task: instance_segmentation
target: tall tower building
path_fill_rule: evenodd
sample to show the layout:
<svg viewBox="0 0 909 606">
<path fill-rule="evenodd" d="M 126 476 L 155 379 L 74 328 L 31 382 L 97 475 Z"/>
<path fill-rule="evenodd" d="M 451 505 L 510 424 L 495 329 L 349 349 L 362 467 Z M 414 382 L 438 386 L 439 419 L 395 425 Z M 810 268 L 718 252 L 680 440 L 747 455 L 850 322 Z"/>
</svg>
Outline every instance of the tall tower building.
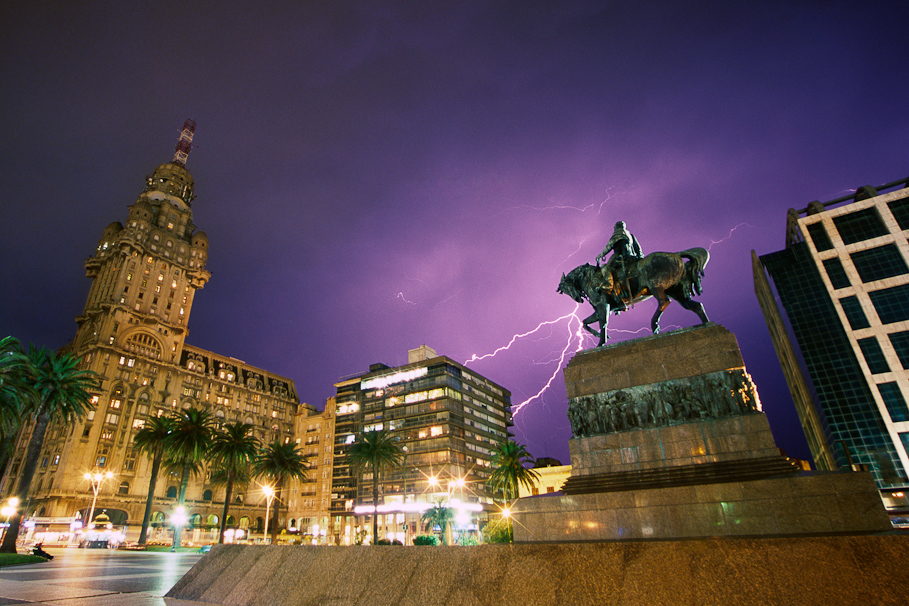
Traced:
<svg viewBox="0 0 909 606">
<path fill-rule="evenodd" d="M 352 544 L 359 533 L 372 532 L 372 515 L 378 515 L 380 537 L 409 541 L 419 530 L 420 513 L 442 500 L 456 511 L 454 527 L 465 533 L 475 533 L 491 512 L 498 512 L 487 485 L 494 447 L 509 437 L 512 420 L 509 391 L 426 346 L 409 351 L 407 365 L 395 367 L 379 364 L 371 365 L 368 372 L 343 379 L 336 384 L 337 393 L 334 399 L 334 449 L 329 532 L 337 544 Z M 371 473 L 358 474 L 350 470 L 347 451 L 360 433 L 377 430 L 389 431 L 397 438 L 405 454 L 402 467 L 380 477 L 380 501 L 373 504 Z"/>
<path fill-rule="evenodd" d="M 234 359 L 185 344 L 194 296 L 207 282 L 208 238 L 193 223 L 194 181 L 185 165 L 195 125 L 191 120 L 183 127 L 174 160 L 157 167 L 128 213 L 126 224 L 112 222 L 103 232 L 93 255 L 85 261 L 86 275 L 92 280 L 85 307 L 76 320 L 78 326 L 70 351 L 82 360 L 82 367 L 96 372 L 102 381 L 86 420 L 72 425 L 52 425 L 47 433 L 26 514 L 36 522 L 35 532 L 67 532 L 70 522 L 86 519 L 94 496 L 85 472 L 110 471 L 115 476 L 102 484 L 94 512 L 105 512 L 115 528 L 125 531 L 129 541 L 138 538 L 150 476 L 150 462 L 133 448 L 132 439 L 148 418 L 191 407 L 208 409 L 218 422 L 245 421 L 263 442 L 293 440 L 293 422 L 299 403 L 293 381 Z M 186 498 L 190 532 L 183 537 L 202 542 L 216 540 L 225 490 L 210 483 L 209 469 L 191 480 Z M 262 496 L 242 488 L 236 489 L 227 526 L 248 533 L 261 532 L 266 512 Z M 161 473 L 154 505 L 152 537 L 165 534 L 177 494 L 178 476 Z M 15 458 L 2 485 L 9 491 L 15 484 L 21 461 Z M 27 427 L 19 438 L 24 445 L 31 430 Z M 73 532 L 63 542 L 77 539 Z"/>
<path fill-rule="evenodd" d="M 907 509 L 909 452 L 909 314 L 909 191 L 906 179 L 877 188 L 861 187 L 855 194 L 825 203 L 811 202 L 806 209 L 789 211 L 786 249 L 759 257 L 753 254 L 756 291 L 806 433 L 815 462 L 819 469 L 835 469 L 860 464 L 870 467 L 889 510 Z M 792 342 L 765 274 L 771 278 L 796 340 Z"/>
</svg>

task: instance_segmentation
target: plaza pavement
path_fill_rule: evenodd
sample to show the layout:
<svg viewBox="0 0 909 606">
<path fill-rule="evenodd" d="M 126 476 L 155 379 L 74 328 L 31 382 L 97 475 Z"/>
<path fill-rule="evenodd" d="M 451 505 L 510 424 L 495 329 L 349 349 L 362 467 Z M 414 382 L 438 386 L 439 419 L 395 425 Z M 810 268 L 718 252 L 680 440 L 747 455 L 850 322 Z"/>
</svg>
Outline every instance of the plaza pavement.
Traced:
<svg viewBox="0 0 909 606">
<path fill-rule="evenodd" d="M 161 597 L 204 555 L 197 553 L 150 552 L 67 548 L 47 548 L 48 552 L 56 557 L 50 562 L 0 568 L 0 606 L 37 603 L 52 606 L 198 606 L 202 603 Z"/>
</svg>

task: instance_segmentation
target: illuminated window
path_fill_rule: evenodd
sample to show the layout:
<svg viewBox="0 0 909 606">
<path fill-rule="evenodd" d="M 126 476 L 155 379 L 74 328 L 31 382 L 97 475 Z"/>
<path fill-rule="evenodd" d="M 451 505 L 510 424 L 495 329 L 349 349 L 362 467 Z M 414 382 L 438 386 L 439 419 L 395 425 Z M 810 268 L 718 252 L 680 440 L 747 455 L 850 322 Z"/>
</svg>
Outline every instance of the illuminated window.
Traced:
<svg viewBox="0 0 909 606">
<path fill-rule="evenodd" d="M 133 429 L 142 429 L 145 425 L 145 421 L 141 419 L 135 419 L 133 422 Z"/>
</svg>

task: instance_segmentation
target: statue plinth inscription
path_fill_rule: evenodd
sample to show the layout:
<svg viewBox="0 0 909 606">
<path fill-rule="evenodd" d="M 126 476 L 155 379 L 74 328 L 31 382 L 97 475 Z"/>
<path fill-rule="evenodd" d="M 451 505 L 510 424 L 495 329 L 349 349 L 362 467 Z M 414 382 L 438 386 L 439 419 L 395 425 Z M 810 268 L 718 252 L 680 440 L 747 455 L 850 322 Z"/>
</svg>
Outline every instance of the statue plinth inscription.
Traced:
<svg viewBox="0 0 909 606">
<path fill-rule="evenodd" d="M 746 370 L 734 335 L 718 324 L 707 325 L 578 352 L 564 371 L 574 438 L 570 442 L 572 474 L 560 493 L 520 499 L 513 509 L 515 541 L 605 540 L 882 531 L 891 527 L 870 473 L 806 473 L 779 452 L 760 404 L 757 391 Z"/>
</svg>

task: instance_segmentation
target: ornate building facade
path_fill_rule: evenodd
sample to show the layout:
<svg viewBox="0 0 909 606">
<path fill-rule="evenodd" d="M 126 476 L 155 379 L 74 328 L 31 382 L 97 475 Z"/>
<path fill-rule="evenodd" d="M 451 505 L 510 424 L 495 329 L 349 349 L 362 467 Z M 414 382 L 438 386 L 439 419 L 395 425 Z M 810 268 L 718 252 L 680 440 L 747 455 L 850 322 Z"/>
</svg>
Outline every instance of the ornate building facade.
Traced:
<svg viewBox="0 0 909 606">
<path fill-rule="evenodd" d="M 132 438 L 149 418 L 192 407 L 205 408 L 221 423 L 241 420 L 255 427 L 255 435 L 264 442 L 294 440 L 294 422 L 299 402 L 292 380 L 249 365 L 231 357 L 196 348 L 184 343 L 194 298 L 211 276 L 206 269 L 209 242 L 204 232 L 197 230 L 193 221 L 194 181 L 184 164 L 195 124 L 186 122 L 174 161 L 157 167 L 129 212 L 125 224 L 113 222 L 104 230 L 93 255 L 84 262 L 91 286 L 70 351 L 82 360 L 82 367 L 97 372 L 102 382 L 86 420 L 70 425 L 52 425 L 48 431 L 25 514 L 36 522 L 38 530 L 64 521 L 86 519 L 94 494 L 86 472 L 111 471 L 115 476 L 101 483 L 94 512 L 106 512 L 113 526 L 127 529 L 127 541 L 138 537 L 150 478 L 150 461 L 133 449 Z M 209 484 L 208 469 L 190 481 L 186 504 L 190 530 L 183 537 L 208 542 L 215 539 L 225 491 Z M 266 513 L 262 496 L 236 488 L 228 524 L 248 532 L 261 528 Z M 164 536 L 175 505 L 179 477 L 163 474 L 158 480 L 151 537 Z M 8 493 L 15 484 L 22 461 L 14 459 L 2 484 Z M 21 458 L 29 431 L 22 431 L 18 453 Z"/>
</svg>

